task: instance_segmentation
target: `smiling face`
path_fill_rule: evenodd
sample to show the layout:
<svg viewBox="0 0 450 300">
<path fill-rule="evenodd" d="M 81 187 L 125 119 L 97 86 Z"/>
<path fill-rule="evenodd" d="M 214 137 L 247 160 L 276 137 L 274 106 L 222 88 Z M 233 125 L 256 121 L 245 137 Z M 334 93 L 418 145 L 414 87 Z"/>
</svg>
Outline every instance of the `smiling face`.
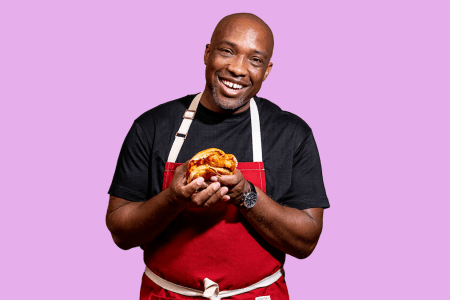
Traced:
<svg viewBox="0 0 450 300">
<path fill-rule="evenodd" d="M 273 48 L 273 38 L 269 28 L 259 20 L 254 18 L 229 16 L 229 18 L 221 21 L 214 32 L 211 43 L 206 46 L 204 59 L 206 66 L 206 85 L 202 104 L 211 110 L 222 113 L 238 113 L 248 108 L 250 99 L 260 90 L 262 83 L 267 77 L 272 67 L 270 60 Z"/>
</svg>

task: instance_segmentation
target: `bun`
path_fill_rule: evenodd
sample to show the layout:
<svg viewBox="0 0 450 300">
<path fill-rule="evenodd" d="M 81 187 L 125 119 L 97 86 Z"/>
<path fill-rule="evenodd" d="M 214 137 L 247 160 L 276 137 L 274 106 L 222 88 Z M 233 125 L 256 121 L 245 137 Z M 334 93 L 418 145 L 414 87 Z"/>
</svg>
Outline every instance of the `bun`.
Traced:
<svg viewBox="0 0 450 300">
<path fill-rule="evenodd" d="M 215 175 L 231 175 L 235 173 L 235 170 L 238 164 L 238 162 L 235 156 L 231 154 L 225 154 L 222 150 L 215 148 L 209 148 L 198 153 L 190 160 L 186 174 L 187 182 L 189 183 L 197 178 L 202 177 L 206 180 Z"/>
</svg>

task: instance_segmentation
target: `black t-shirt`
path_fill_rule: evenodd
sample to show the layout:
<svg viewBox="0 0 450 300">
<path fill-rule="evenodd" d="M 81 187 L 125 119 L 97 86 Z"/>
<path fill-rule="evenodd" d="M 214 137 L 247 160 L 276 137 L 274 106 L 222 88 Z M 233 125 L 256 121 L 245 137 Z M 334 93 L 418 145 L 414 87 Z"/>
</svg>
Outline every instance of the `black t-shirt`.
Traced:
<svg viewBox="0 0 450 300">
<path fill-rule="evenodd" d="M 298 116 L 280 109 L 277 105 L 263 98 L 254 97 L 259 112 L 260 120 L 263 159 L 266 178 L 266 193 L 275 201 L 282 205 L 302 209 L 317 207 L 328 208 L 329 204 L 324 187 L 318 150 L 310 127 Z M 146 201 L 161 192 L 165 165 L 176 134 L 182 122 L 182 116 L 196 95 L 189 95 L 179 99 L 165 103 L 146 112 L 136 119 L 126 137 L 120 153 L 112 184 L 108 194 L 132 201 Z M 187 161 L 199 151 L 209 148 L 220 148 L 226 153 L 234 154 L 239 162 L 253 162 L 251 122 L 250 109 L 240 113 L 231 115 L 224 115 L 209 110 L 200 103 L 176 162 L 183 163 Z"/>
</svg>

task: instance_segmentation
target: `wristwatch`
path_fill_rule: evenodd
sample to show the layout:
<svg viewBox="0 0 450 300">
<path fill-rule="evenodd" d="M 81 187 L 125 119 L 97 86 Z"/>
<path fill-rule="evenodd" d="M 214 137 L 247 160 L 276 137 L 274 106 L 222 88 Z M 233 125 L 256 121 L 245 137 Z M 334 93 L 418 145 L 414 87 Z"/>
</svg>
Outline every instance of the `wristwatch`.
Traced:
<svg viewBox="0 0 450 300">
<path fill-rule="evenodd" d="M 254 186 L 251 182 L 247 180 L 247 183 L 248 181 L 250 187 L 250 191 L 243 194 L 243 196 L 240 201 L 238 205 L 240 206 L 244 206 L 246 209 L 250 209 L 255 206 L 255 205 L 257 201 L 257 194 L 256 190 Z"/>
</svg>

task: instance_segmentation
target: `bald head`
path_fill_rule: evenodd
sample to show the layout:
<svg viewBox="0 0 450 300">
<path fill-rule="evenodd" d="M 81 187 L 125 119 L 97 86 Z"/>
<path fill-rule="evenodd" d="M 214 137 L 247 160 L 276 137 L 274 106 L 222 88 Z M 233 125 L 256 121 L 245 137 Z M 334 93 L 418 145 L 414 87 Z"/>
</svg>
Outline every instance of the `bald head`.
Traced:
<svg viewBox="0 0 450 300">
<path fill-rule="evenodd" d="M 269 60 L 273 53 L 274 41 L 273 34 L 269 26 L 261 19 L 257 16 L 253 14 L 247 13 L 237 13 L 235 14 L 229 15 L 220 20 L 215 29 L 212 35 L 211 40 L 211 46 L 215 45 L 218 41 L 218 37 L 223 35 L 223 33 L 229 30 L 234 30 L 239 27 L 245 27 L 252 28 L 257 34 L 259 39 L 264 40 L 267 46 L 267 51 L 269 55 Z"/>
</svg>

